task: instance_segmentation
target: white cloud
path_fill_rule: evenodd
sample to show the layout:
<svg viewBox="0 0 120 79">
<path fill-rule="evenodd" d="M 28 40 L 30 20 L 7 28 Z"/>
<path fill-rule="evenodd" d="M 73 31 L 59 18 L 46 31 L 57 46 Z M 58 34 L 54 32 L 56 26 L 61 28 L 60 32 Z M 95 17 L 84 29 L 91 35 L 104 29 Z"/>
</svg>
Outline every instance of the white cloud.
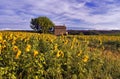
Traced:
<svg viewBox="0 0 120 79">
<path fill-rule="evenodd" d="M 1 28 L 0 30 L 12 30 L 14 29 L 8 28 Z"/>
<path fill-rule="evenodd" d="M 28 27 L 26 28 L 23 25 L 22 29 L 30 29 L 29 28 L 30 19 L 39 16 L 47 16 L 52 20 L 53 20 L 55 24 L 65 24 L 69 27 L 73 26 L 74 27 L 81 27 L 90 28 L 88 27 L 95 29 L 120 29 L 120 22 L 119 24 L 120 18 L 120 10 L 119 6 L 120 6 L 118 2 L 116 2 L 116 0 L 80 0 L 63 0 L 65 1 L 57 0 L 51 0 L 53 1 L 47 0 L 23 0 L 19 1 L 13 0 L 5 0 L 0 3 L 0 23 L 10 23 L 14 25 L 15 23 L 20 24 L 26 25 Z M 86 3 L 93 3 L 97 5 L 97 7 L 92 7 L 92 5 L 88 7 L 87 5 L 86 7 Z M 1 26 L 0 24 L 0 28 L 4 28 Z M 9 26 L 7 27 L 14 28 L 10 26 Z"/>
</svg>

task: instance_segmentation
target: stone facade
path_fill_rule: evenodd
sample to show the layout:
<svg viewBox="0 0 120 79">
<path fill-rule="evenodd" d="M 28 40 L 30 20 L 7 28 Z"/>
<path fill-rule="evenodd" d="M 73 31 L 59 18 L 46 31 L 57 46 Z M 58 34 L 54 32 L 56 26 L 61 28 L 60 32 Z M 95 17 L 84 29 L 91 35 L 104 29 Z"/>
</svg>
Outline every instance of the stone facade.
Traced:
<svg viewBox="0 0 120 79">
<path fill-rule="evenodd" d="M 54 33 L 55 35 L 59 35 L 66 34 L 66 26 L 54 26 Z"/>
</svg>

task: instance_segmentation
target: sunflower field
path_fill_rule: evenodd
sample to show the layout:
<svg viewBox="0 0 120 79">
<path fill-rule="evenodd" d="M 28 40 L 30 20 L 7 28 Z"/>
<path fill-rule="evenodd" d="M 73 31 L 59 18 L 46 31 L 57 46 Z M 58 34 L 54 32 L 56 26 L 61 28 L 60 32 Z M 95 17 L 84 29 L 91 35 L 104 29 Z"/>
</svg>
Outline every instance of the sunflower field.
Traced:
<svg viewBox="0 0 120 79">
<path fill-rule="evenodd" d="M 57 36 L 50 34 L 29 33 L 27 32 L 17 32 L 1 31 L 0 34 L 0 79 L 120 79 L 120 36 L 113 36 L 97 35 L 99 36 L 93 35 L 89 36 L 85 35 L 67 35 Z"/>
</svg>

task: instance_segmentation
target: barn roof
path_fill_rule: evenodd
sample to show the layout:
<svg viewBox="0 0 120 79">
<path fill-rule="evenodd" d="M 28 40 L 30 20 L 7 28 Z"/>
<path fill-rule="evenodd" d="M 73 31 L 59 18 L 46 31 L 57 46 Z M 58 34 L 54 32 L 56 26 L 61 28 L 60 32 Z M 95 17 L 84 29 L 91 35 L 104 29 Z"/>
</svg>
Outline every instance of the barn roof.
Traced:
<svg viewBox="0 0 120 79">
<path fill-rule="evenodd" d="M 66 29 L 66 26 L 54 26 L 55 29 Z"/>
</svg>

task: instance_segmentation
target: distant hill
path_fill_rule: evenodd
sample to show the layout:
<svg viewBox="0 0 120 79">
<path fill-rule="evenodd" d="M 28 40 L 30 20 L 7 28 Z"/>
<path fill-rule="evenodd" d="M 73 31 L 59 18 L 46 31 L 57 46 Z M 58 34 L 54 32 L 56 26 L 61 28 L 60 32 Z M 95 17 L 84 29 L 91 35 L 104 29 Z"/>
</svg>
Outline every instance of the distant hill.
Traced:
<svg viewBox="0 0 120 79">
<path fill-rule="evenodd" d="M 33 30 L 0 30 L 1 31 L 7 31 L 10 32 L 8 31 L 13 32 L 36 32 Z"/>
<path fill-rule="evenodd" d="M 88 28 L 82 27 L 67 27 L 67 30 L 92 30 L 92 28 Z"/>
<path fill-rule="evenodd" d="M 78 35 L 82 34 L 87 35 L 104 35 L 102 34 L 107 35 L 120 35 L 120 30 L 67 30 L 69 34 L 74 35 Z"/>
<path fill-rule="evenodd" d="M 120 35 L 120 30 L 67 30 L 68 34 L 73 35 Z M 15 32 L 26 32 L 37 33 L 39 33 L 33 30 L 0 30 L 1 31 L 8 31 L 12 32 L 10 31 Z"/>
</svg>

